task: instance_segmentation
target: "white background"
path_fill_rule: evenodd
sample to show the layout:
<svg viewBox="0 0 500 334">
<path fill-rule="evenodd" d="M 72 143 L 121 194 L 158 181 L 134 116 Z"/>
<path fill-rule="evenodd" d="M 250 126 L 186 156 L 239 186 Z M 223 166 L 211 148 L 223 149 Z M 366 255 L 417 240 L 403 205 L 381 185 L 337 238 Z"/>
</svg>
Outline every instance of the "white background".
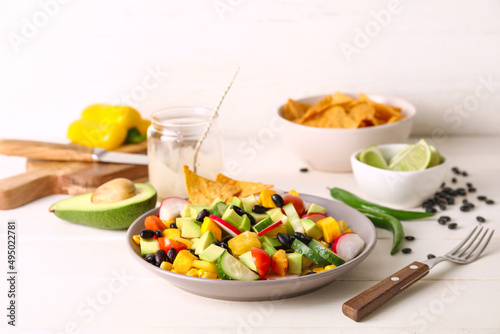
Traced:
<svg viewBox="0 0 500 334">
<path fill-rule="evenodd" d="M 0 123 L 10 125 L 2 128 L 1 137 L 64 140 L 67 125 L 78 116 L 83 107 L 96 102 L 124 103 L 131 102 L 147 117 L 155 110 L 165 106 L 192 105 L 215 106 L 236 68 L 241 66 L 241 73 L 222 107 L 220 118 L 228 137 L 249 136 L 268 124 L 277 106 L 290 97 L 296 98 L 338 90 L 400 96 L 414 103 L 419 111 L 413 135 L 457 134 L 462 135 L 493 135 L 499 133 L 500 115 L 496 109 L 500 99 L 500 19 L 500 1 L 395 1 L 319 1 L 282 0 L 262 1 L 226 0 L 189 1 L 75 0 L 1 1 L 0 13 Z M 357 52 L 347 55 L 341 48 L 354 47 Z M 478 87 L 484 93 L 478 100 L 473 96 Z M 495 82 L 486 88 L 481 78 Z M 155 81 L 148 77 L 151 71 L 158 73 Z"/>
</svg>

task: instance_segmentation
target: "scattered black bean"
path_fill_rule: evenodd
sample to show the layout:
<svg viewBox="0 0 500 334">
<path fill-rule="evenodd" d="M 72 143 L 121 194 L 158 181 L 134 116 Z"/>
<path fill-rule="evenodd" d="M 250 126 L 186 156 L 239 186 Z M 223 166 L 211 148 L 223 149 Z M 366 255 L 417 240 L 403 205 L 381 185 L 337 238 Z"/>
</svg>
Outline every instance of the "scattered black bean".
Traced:
<svg viewBox="0 0 500 334">
<path fill-rule="evenodd" d="M 445 204 L 440 203 L 439 206 L 440 209 L 444 211 L 445 209 L 446 211 L 446 207 L 447 208 Z"/>
<path fill-rule="evenodd" d="M 177 226 L 176 222 L 172 222 L 170 225 L 170 228 L 177 228 Z"/>
<path fill-rule="evenodd" d="M 155 236 L 158 238 L 162 238 L 163 236 L 163 234 L 161 230 L 157 229 L 155 232 Z"/>
<path fill-rule="evenodd" d="M 486 201 L 487 199 L 487 197 L 485 196 L 480 195 L 482 196 L 477 196 L 477 199 L 481 201 Z"/>
<path fill-rule="evenodd" d="M 468 200 L 467 199 L 463 199 L 462 202 L 464 204 L 469 204 Z"/>
<path fill-rule="evenodd" d="M 456 183 L 457 182 L 456 178 L 452 178 L 451 182 L 452 180 L 452 183 Z"/>
<path fill-rule="evenodd" d="M 245 215 L 247 215 L 248 219 L 249 217 L 250 223 L 252 226 L 256 224 L 256 220 L 255 219 L 250 213 L 246 212 L 245 211 Z"/>
<path fill-rule="evenodd" d="M 254 205 L 252 208 L 252 212 L 259 214 L 262 214 L 266 212 L 267 210 L 268 209 L 263 206 L 259 205 Z"/>
<path fill-rule="evenodd" d="M 485 201 L 486 203 L 486 204 L 490 205 L 496 203 L 492 200 L 489 199 Z"/>
<path fill-rule="evenodd" d="M 158 249 L 160 250 L 156 251 L 155 256 L 156 265 L 159 266 L 160 266 L 162 262 L 166 261 L 167 257 L 167 253 L 162 249 Z"/>
<path fill-rule="evenodd" d="M 457 167 L 453 167 L 452 170 L 455 174 L 459 175 L 460 173 L 459 169 Z"/>
<path fill-rule="evenodd" d="M 447 204 L 450 205 L 454 205 L 455 203 L 455 202 L 454 198 L 450 197 L 448 198 L 447 199 Z"/>
<path fill-rule="evenodd" d="M 461 176 L 467 177 L 468 175 L 469 174 L 465 171 L 464 170 L 461 174 L 463 175 Z"/>
<path fill-rule="evenodd" d="M 150 263 L 154 265 L 156 264 L 155 257 L 155 253 L 152 253 L 145 255 L 145 260 Z"/>
<path fill-rule="evenodd" d="M 234 210 L 239 216 L 241 216 L 245 214 L 245 211 L 241 208 L 240 207 L 235 205 L 231 205 L 230 208 Z"/>
<path fill-rule="evenodd" d="M 459 196 L 465 196 L 466 194 L 466 189 L 464 188 L 460 188 L 456 189 L 456 191 Z"/>
<path fill-rule="evenodd" d="M 414 241 L 415 239 L 415 237 L 413 236 L 405 236 L 405 239 L 408 241 Z"/>
<path fill-rule="evenodd" d="M 309 171 L 308 168 L 300 168 L 300 172 L 305 173 Z"/>
<path fill-rule="evenodd" d="M 448 226 L 449 229 L 456 229 L 458 225 L 457 223 L 450 223 Z"/>
<path fill-rule="evenodd" d="M 451 218 L 448 216 L 442 216 L 438 219 L 440 220 L 444 220 L 443 221 L 447 222 L 451 221 Z"/>
<path fill-rule="evenodd" d="M 176 249 L 175 248 L 170 248 L 166 254 L 168 262 L 173 263 L 178 253 Z"/>
<path fill-rule="evenodd" d="M 198 215 L 196 219 L 197 221 L 202 222 L 203 222 L 204 218 L 209 216 L 210 215 L 210 211 L 207 209 L 203 209 Z"/>
<path fill-rule="evenodd" d="M 444 183 L 446 182 L 443 182 L 440 187 L 440 188 L 444 188 L 446 184 Z"/>
<path fill-rule="evenodd" d="M 278 194 L 273 194 L 271 197 L 272 200 L 277 207 L 283 207 L 285 204 L 283 198 Z"/>
<path fill-rule="evenodd" d="M 155 234 L 155 232 L 153 230 L 149 229 L 143 229 L 140 233 L 140 237 L 146 239 L 153 238 Z"/>
<path fill-rule="evenodd" d="M 469 194 L 470 193 L 474 193 L 478 190 L 476 188 L 470 187 L 468 189 Z"/>
<path fill-rule="evenodd" d="M 402 251 L 402 253 L 407 254 L 408 254 L 412 252 L 412 249 L 410 248 L 403 248 Z"/>
<path fill-rule="evenodd" d="M 473 187 L 472 183 L 468 182 L 467 181 L 466 186 L 470 188 L 471 187 Z"/>
<path fill-rule="evenodd" d="M 434 208 L 432 207 L 427 207 L 425 210 L 426 212 L 435 213 L 438 211 Z"/>
<path fill-rule="evenodd" d="M 428 259 L 432 259 L 436 257 L 434 254 L 428 254 L 427 257 Z"/>
<path fill-rule="evenodd" d="M 478 222 L 485 222 L 486 221 L 485 218 L 484 218 L 481 216 L 477 216 L 476 219 Z"/>
<path fill-rule="evenodd" d="M 468 205 L 464 205 L 460 207 L 460 211 L 465 212 L 466 212 L 470 211 L 471 207 Z"/>
<path fill-rule="evenodd" d="M 291 237 L 291 236 L 286 233 L 278 233 L 277 236 L 278 241 L 282 244 L 285 249 L 291 248 L 290 247 L 293 241 Z"/>
<path fill-rule="evenodd" d="M 307 245 L 309 243 L 310 239 L 310 238 L 303 233 L 299 232 L 295 232 L 294 235 L 295 238 L 303 243 Z"/>
</svg>

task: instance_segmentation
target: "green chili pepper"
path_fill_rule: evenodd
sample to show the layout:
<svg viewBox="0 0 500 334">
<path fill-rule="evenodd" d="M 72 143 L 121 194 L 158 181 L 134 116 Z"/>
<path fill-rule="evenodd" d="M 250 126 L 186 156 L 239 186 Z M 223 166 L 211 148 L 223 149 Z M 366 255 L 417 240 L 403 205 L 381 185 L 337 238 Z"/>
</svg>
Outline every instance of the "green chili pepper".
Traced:
<svg viewBox="0 0 500 334">
<path fill-rule="evenodd" d="M 391 256 L 398 252 L 403 242 L 405 234 L 401 222 L 396 218 L 390 215 L 382 213 L 367 209 L 360 208 L 356 210 L 358 210 L 371 220 L 375 227 L 385 229 L 391 231 L 393 234 L 393 242 L 391 252 Z"/>
<path fill-rule="evenodd" d="M 433 213 L 426 212 L 422 212 L 399 210 L 393 209 L 375 204 L 364 200 L 349 192 L 339 188 L 332 188 L 330 191 L 332 197 L 354 208 L 359 209 L 365 209 L 384 214 L 390 215 L 400 220 L 406 220 L 419 219 L 429 217 L 433 215 Z"/>
</svg>

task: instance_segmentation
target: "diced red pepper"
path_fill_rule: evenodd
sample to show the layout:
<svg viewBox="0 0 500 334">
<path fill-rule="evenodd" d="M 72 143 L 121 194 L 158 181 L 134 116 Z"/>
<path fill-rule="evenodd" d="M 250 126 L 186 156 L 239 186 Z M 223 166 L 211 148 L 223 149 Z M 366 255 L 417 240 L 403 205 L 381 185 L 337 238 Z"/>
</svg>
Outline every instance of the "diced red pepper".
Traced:
<svg viewBox="0 0 500 334">
<path fill-rule="evenodd" d="M 271 259 L 267 252 L 260 248 L 254 247 L 251 248 L 251 253 L 253 260 L 258 272 L 261 277 L 264 277 L 268 271 L 271 265 Z"/>
<path fill-rule="evenodd" d="M 177 251 L 178 252 L 182 250 L 186 250 L 187 249 L 187 245 L 181 242 L 172 239 L 164 238 L 158 238 L 159 248 L 164 250 L 166 252 L 172 248 L 176 249 Z"/>
<path fill-rule="evenodd" d="M 145 229 L 149 229 L 154 231 L 158 230 L 163 231 L 166 227 L 162 220 L 157 216 L 153 215 L 146 217 L 146 218 L 144 222 Z"/>
</svg>

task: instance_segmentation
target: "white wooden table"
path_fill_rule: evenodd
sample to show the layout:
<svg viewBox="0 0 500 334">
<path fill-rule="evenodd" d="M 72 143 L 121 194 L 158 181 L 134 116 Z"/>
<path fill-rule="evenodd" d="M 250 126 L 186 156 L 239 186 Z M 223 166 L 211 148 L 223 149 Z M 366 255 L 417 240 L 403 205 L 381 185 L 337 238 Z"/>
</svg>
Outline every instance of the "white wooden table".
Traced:
<svg viewBox="0 0 500 334">
<path fill-rule="evenodd" d="M 270 302 L 232 302 L 207 299 L 181 291 L 138 265 L 127 252 L 124 231 L 106 231 L 64 222 L 47 211 L 50 204 L 66 196 L 60 195 L 47 197 L 13 210 L 0 212 L 0 255 L 3 277 L 0 281 L 0 304 L 4 314 L 0 318 L 0 332 L 43 333 L 257 333 L 416 333 L 499 333 L 500 329 L 498 302 L 500 295 L 500 176 L 500 137 L 451 137 L 438 146 L 455 165 L 469 173 L 467 178 L 459 177 L 457 185 L 472 182 L 479 191 L 468 199 L 476 204 L 476 209 L 466 213 L 460 212 L 457 204 L 445 212 L 460 226 L 457 230 L 451 230 L 433 220 L 403 222 L 406 234 L 417 239 L 404 245 L 413 249 L 411 254 L 390 255 L 391 237 L 388 231 L 378 230 L 378 242 L 373 252 L 364 262 L 340 279 L 313 293 L 294 298 Z M 497 229 L 497 233 L 479 261 L 465 266 L 445 262 L 436 266 L 428 276 L 359 324 L 341 314 L 341 307 L 344 302 L 414 260 L 424 260 L 429 253 L 439 255 L 448 251 L 472 229 L 478 215 L 485 217 L 487 226 Z M 245 138 L 226 141 L 226 158 L 240 163 L 243 168 L 237 177 L 272 184 L 283 189 L 294 188 L 300 192 L 329 198 L 327 187 L 338 186 L 363 196 L 351 173 L 331 174 L 312 171 L 305 173 L 298 172 L 305 165 L 285 151 L 277 139 L 259 149 L 255 158 L 239 153 L 238 147 Z M 7 309 L 8 304 L 6 227 L 9 220 L 17 221 L 17 247 L 16 328 L 8 326 Z M 0 156 L 0 178 L 23 172 L 24 159 Z M 498 203 L 489 207 L 475 198 L 482 193 Z M 451 170 L 447 178 L 449 184 L 452 176 Z"/>
</svg>

